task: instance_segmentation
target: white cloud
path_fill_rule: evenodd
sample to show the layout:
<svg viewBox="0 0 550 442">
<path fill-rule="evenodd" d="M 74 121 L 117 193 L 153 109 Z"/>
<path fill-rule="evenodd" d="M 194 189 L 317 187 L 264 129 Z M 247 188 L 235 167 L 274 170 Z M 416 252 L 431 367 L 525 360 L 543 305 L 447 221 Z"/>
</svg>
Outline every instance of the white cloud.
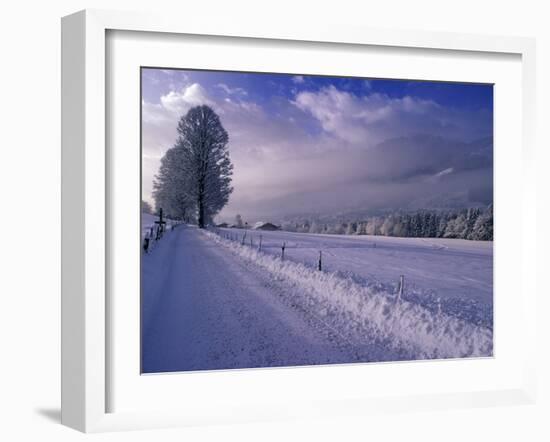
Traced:
<svg viewBox="0 0 550 442">
<path fill-rule="evenodd" d="M 187 112 L 191 107 L 203 104 L 212 104 L 212 101 L 207 96 L 206 92 L 199 83 L 195 83 L 183 88 L 180 92 L 170 91 L 168 94 L 161 97 L 161 105 L 167 110 L 174 113 L 182 114 Z"/>
<path fill-rule="evenodd" d="M 447 168 L 435 174 L 434 177 L 437 178 L 450 174 L 454 171 L 454 168 L 450 167 L 452 168 Z"/>
<path fill-rule="evenodd" d="M 305 81 L 304 77 L 300 75 L 296 75 L 298 76 L 293 76 L 292 79 L 293 83 L 298 84 L 303 84 Z"/>
<path fill-rule="evenodd" d="M 232 88 L 227 85 L 224 83 L 220 83 L 215 86 L 225 91 L 226 94 L 231 95 L 241 95 L 245 96 L 249 94 L 247 92 L 244 88 L 238 87 Z"/>
<path fill-rule="evenodd" d="M 476 130 L 487 127 L 488 115 L 483 116 L 475 112 L 466 112 L 440 106 L 436 102 L 409 96 L 394 98 L 378 93 L 361 96 L 329 86 L 315 92 L 304 91 L 297 94 L 293 102 L 297 108 L 315 117 L 324 131 L 348 143 L 369 146 L 392 137 L 408 136 L 413 134 L 426 133 L 461 139 L 478 136 Z"/>
<path fill-rule="evenodd" d="M 164 110 L 161 104 L 155 104 L 147 102 L 142 99 L 142 122 L 157 125 L 161 123 L 167 119 L 164 114 Z"/>
</svg>

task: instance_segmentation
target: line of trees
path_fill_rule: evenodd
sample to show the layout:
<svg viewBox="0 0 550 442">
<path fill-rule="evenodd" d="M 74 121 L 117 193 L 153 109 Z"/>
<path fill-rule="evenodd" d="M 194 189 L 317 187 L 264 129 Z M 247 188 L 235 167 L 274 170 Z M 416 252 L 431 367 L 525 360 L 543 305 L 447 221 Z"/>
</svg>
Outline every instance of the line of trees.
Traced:
<svg viewBox="0 0 550 442">
<path fill-rule="evenodd" d="M 406 237 L 454 238 L 476 240 L 493 240 L 493 208 L 491 204 L 486 208 L 473 208 L 458 210 L 423 210 L 411 213 L 394 213 L 383 216 L 373 216 L 357 221 L 322 222 L 318 220 L 307 220 L 299 222 L 285 222 L 281 225 L 283 230 L 310 233 L 344 234 L 353 235 L 374 235 Z"/>
<path fill-rule="evenodd" d="M 227 203 L 233 189 L 231 185 L 233 169 L 227 145 L 229 138 L 217 114 L 208 106 L 202 105 L 191 108 L 179 121 L 177 128 L 178 137 L 174 146 L 168 150 L 162 158 L 160 167 L 153 184 L 153 196 L 155 200 L 156 209 L 162 208 L 168 217 L 196 224 L 201 228 L 212 222 L 213 218 Z"/>
</svg>

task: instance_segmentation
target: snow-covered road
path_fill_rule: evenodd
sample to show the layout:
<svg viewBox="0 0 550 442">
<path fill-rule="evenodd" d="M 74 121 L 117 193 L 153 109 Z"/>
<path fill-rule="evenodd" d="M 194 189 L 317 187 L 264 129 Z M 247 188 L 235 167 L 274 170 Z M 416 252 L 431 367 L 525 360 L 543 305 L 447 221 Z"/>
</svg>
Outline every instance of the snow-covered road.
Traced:
<svg viewBox="0 0 550 442">
<path fill-rule="evenodd" d="M 182 226 L 167 234 L 150 255 L 143 255 L 142 267 L 142 373 L 179 371 L 339 363 L 356 361 L 357 355 L 341 335 L 303 310 L 289 307 L 271 283 L 270 278 L 251 268 L 194 228 Z"/>
</svg>

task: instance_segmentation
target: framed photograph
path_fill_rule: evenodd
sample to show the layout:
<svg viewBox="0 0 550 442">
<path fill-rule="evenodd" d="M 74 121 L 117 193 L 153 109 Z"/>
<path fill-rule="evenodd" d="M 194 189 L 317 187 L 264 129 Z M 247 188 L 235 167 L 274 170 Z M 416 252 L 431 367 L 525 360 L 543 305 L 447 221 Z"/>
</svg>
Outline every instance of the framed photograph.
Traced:
<svg viewBox="0 0 550 442">
<path fill-rule="evenodd" d="M 299 29 L 247 23 L 215 24 L 200 20 L 181 26 L 175 18 L 103 11 L 85 11 L 63 18 L 62 351 L 62 422 L 85 432 L 351 414 L 424 408 L 480 406 L 531 402 L 534 396 L 533 336 L 535 311 L 534 234 L 528 223 L 535 218 L 534 181 L 529 172 L 533 158 L 534 43 L 531 39 L 345 28 L 305 26 Z"/>
</svg>

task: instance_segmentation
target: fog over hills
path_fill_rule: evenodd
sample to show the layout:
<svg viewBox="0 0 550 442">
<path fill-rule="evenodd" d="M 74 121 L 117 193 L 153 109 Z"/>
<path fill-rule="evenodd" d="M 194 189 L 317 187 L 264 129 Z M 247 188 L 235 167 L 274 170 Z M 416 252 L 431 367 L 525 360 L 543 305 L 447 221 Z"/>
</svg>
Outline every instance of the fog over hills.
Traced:
<svg viewBox="0 0 550 442">
<path fill-rule="evenodd" d="M 492 154 L 494 144 L 490 136 L 466 143 L 428 135 L 416 135 L 387 140 L 369 149 L 347 151 L 344 156 L 340 150 L 324 152 L 311 161 L 311 168 L 304 171 L 303 178 L 307 176 L 310 180 L 302 186 L 302 190 L 298 187 L 274 196 L 264 193 L 264 198 L 252 202 L 250 209 L 245 204 L 240 208 L 244 217 L 248 216 L 252 222 L 262 219 L 284 220 L 304 217 L 315 218 L 357 218 L 395 211 L 412 211 L 420 209 L 444 209 L 476 207 L 484 207 L 492 202 L 493 182 Z"/>
</svg>

